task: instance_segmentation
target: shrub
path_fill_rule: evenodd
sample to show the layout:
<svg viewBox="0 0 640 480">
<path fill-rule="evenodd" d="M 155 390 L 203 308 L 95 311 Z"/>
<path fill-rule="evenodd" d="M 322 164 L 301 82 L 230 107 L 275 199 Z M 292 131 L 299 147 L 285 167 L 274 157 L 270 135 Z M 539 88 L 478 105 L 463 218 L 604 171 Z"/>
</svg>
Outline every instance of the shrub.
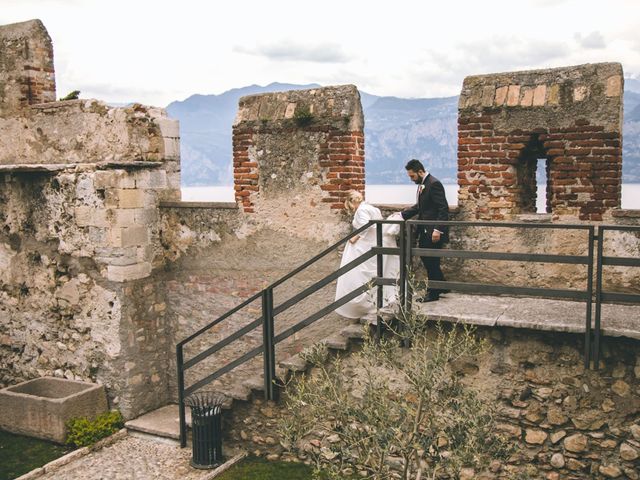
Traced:
<svg viewBox="0 0 640 480">
<path fill-rule="evenodd" d="M 296 109 L 294 113 L 294 118 L 295 122 L 299 127 L 303 127 L 309 125 L 313 119 L 313 115 L 309 107 L 305 105 L 302 105 Z"/>
<path fill-rule="evenodd" d="M 98 415 L 95 419 L 91 420 L 85 417 L 74 418 L 69 420 L 66 424 L 68 431 L 66 443 L 77 447 L 88 446 L 103 438 L 108 437 L 123 427 L 124 422 L 121 414 L 118 410 L 114 410 Z"/>
<path fill-rule="evenodd" d="M 422 315 L 400 310 L 401 327 L 387 323 L 388 335 L 378 340 L 367 334 L 361 351 L 352 355 L 353 364 L 346 368 L 339 357 L 328 362 L 326 346 L 321 345 L 304 352 L 304 358 L 315 367 L 310 375 L 306 375 L 287 386 L 289 414 L 279 427 L 287 449 L 310 456 L 315 465 L 315 479 L 321 472 L 330 478 L 342 479 L 345 472 L 360 472 L 369 480 L 431 478 L 457 478 L 462 468 L 471 466 L 481 471 L 494 459 L 504 460 L 514 448 L 496 432 L 496 413 L 494 407 L 463 382 L 452 366 L 458 360 L 479 355 L 487 350 L 486 342 L 478 338 L 474 328 L 436 324 L 435 329 L 429 329 Z"/>
</svg>

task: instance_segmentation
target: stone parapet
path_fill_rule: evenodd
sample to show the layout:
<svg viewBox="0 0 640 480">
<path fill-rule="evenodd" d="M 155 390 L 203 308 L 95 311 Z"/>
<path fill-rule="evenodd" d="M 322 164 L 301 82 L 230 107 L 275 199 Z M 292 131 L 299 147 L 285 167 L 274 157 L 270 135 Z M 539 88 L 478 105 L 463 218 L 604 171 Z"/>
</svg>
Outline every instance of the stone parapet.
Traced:
<svg viewBox="0 0 640 480">
<path fill-rule="evenodd" d="M 617 63 L 603 63 L 553 69 L 474 76 L 465 78 L 459 102 L 458 135 L 458 163 L 459 203 L 464 216 L 481 219 L 508 219 L 520 213 L 535 213 L 536 197 L 536 169 L 538 160 L 546 162 L 547 180 L 547 211 L 557 217 L 576 217 L 580 220 L 601 221 L 612 209 L 620 207 L 621 195 L 622 149 L 622 103 L 623 81 L 622 66 Z"/>
<path fill-rule="evenodd" d="M 354 189 L 364 193 L 364 150 L 363 117 L 359 94 L 355 86 L 342 86 L 256 95 L 241 98 L 233 130 L 234 180 L 236 200 L 243 208 L 246 213 L 253 213 L 265 203 L 286 193 L 289 197 L 295 192 L 304 191 L 313 208 L 342 209 L 347 191 Z"/>
<path fill-rule="evenodd" d="M 0 119 L 0 165 L 75 164 L 105 162 L 179 161 L 179 142 L 178 121 L 167 118 L 164 110 L 135 104 L 124 108 L 114 108 L 96 100 L 71 100 L 67 101 L 34 105 L 17 116 Z"/>
<path fill-rule="evenodd" d="M 0 26 L 0 117 L 14 114 L 33 104 L 54 101 L 56 93 L 52 41 L 40 19 Z"/>
</svg>

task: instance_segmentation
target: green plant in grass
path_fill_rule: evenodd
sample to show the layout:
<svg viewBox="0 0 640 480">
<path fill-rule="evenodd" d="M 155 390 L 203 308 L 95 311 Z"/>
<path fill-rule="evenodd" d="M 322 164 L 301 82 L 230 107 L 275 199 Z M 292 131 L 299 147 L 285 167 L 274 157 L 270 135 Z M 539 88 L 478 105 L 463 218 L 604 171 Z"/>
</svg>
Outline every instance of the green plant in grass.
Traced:
<svg viewBox="0 0 640 480">
<path fill-rule="evenodd" d="M 124 422 L 121 414 L 117 409 L 98 415 L 95 419 L 91 420 L 85 417 L 73 418 L 66 423 L 68 432 L 66 444 L 81 447 L 90 445 L 98 441 L 115 433 L 124 426 Z"/>
</svg>

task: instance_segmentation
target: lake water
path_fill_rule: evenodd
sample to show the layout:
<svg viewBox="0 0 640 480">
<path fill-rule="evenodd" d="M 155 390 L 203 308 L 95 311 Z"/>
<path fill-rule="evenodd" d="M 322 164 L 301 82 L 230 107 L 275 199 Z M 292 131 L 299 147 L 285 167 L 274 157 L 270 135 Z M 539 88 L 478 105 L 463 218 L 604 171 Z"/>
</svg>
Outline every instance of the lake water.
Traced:
<svg viewBox="0 0 640 480">
<path fill-rule="evenodd" d="M 365 196 L 368 202 L 375 204 L 392 204 L 405 205 L 415 203 L 416 186 L 411 184 L 404 184 L 400 185 L 365 185 Z M 233 186 L 206 186 L 204 187 L 182 187 L 182 197 L 184 201 L 234 202 L 234 193 Z M 640 183 L 627 183 L 622 185 L 622 209 L 640 209 Z M 449 205 L 457 205 L 458 184 L 444 184 L 445 190 Z M 540 188 L 538 192 L 538 212 L 545 212 L 545 188 Z"/>
</svg>

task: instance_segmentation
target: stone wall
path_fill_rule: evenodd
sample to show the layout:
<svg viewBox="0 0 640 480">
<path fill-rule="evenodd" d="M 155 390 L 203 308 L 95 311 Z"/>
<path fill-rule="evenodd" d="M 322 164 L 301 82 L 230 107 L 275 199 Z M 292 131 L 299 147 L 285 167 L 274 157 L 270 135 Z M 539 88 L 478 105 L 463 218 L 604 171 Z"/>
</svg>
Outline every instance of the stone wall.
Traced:
<svg viewBox="0 0 640 480">
<path fill-rule="evenodd" d="M 166 304 L 160 288 L 151 277 L 152 270 L 163 262 L 159 246 L 158 202 L 162 192 L 168 191 L 167 171 L 160 162 L 154 166 L 97 169 L 93 166 L 65 166 L 53 171 L 39 171 L 32 164 L 29 171 L 18 169 L 0 171 L 0 298 L 0 337 L 0 369 L 3 385 L 38 376 L 61 376 L 105 383 L 113 404 L 119 405 L 125 416 L 131 416 L 163 403 L 167 392 L 164 378 L 170 347 L 164 328 Z"/>
<path fill-rule="evenodd" d="M 486 354 L 457 362 L 451 367 L 486 399 L 498 408 L 498 432 L 505 435 L 518 445 L 518 452 L 504 462 L 494 462 L 486 472 L 466 470 L 464 478 L 522 478 L 567 479 L 640 478 L 640 346 L 637 340 L 618 338 L 606 338 L 604 346 L 604 367 L 599 371 L 585 370 L 582 363 L 582 336 L 505 328 L 480 328 L 478 334 L 489 341 L 490 349 Z M 227 444 L 240 446 L 251 452 L 273 459 L 291 459 L 291 455 L 283 450 L 278 433 L 279 421 L 289 413 L 286 403 L 272 404 L 258 399 L 228 412 L 225 421 Z M 351 357 L 343 360 L 345 385 L 353 385 L 353 370 L 358 366 Z M 318 448 L 330 440 L 320 437 L 312 448 Z"/>
<path fill-rule="evenodd" d="M 55 81 L 52 43 L 47 31 L 40 20 L 32 20 L 25 22 L 0 26 L 0 117 L 14 114 L 31 105 L 55 100 Z"/>
<path fill-rule="evenodd" d="M 318 208 L 315 203 L 334 209 L 342 210 L 346 192 L 353 189 L 364 193 L 364 123 L 359 93 L 356 87 L 352 85 L 256 95 L 241 98 L 238 112 L 233 128 L 233 159 L 236 200 L 243 205 L 245 212 L 253 213 L 260 203 L 277 202 L 284 192 L 303 192 L 307 200 L 302 208 Z"/>
<path fill-rule="evenodd" d="M 0 332 L 0 382 L 5 385 L 40 376 L 55 376 L 104 383 L 112 406 L 119 406 L 126 418 L 136 415 L 167 402 L 167 367 L 172 346 L 167 335 L 164 290 L 151 274 L 164 264 L 164 251 L 160 245 L 159 201 L 179 198 L 179 135 L 177 122 L 166 117 L 164 110 L 136 105 L 116 109 L 96 100 L 55 101 L 51 41 L 39 20 L 0 28 L 2 95 L 0 105 Z M 25 100 L 17 84 L 43 87 Z"/>
<path fill-rule="evenodd" d="M 552 69 L 474 76 L 465 78 L 459 102 L 458 133 L 458 159 L 459 207 L 467 218 L 503 220 L 522 213 L 535 213 L 536 197 L 535 171 L 538 159 L 545 160 L 548 178 L 547 193 L 547 211 L 557 217 L 571 217 L 583 220 L 601 221 L 612 209 L 620 207 L 622 159 L 622 103 L 623 81 L 622 66 L 617 63 L 602 63 Z"/>
</svg>

